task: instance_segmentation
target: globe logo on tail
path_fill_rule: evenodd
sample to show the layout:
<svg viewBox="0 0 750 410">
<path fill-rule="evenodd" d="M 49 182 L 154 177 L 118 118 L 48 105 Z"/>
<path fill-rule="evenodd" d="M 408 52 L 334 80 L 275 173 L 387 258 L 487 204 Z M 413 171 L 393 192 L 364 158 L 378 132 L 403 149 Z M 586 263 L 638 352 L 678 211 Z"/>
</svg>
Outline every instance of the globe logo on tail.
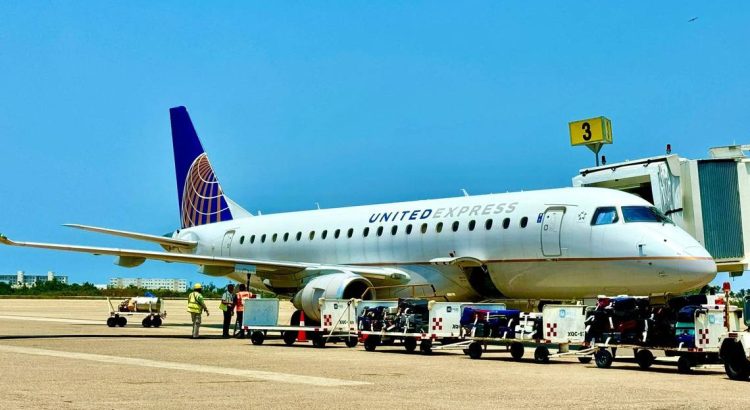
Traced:
<svg viewBox="0 0 750 410">
<path fill-rule="evenodd" d="M 222 189 L 214 174 L 206 153 L 201 153 L 191 164 L 184 182 L 181 214 L 183 227 L 189 227 L 223 221 L 232 219 L 231 213 L 224 197 Z"/>
</svg>

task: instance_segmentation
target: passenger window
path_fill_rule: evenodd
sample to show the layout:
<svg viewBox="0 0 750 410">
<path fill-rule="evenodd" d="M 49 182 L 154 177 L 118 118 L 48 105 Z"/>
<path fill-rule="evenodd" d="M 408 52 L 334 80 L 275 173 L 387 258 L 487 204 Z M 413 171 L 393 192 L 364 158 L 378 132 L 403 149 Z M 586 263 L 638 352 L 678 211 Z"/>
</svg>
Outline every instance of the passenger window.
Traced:
<svg viewBox="0 0 750 410">
<path fill-rule="evenodd" d="M 277 237 L 278 237 L 277 233 L 274 233 L 272 237 L 272 242 L 276 242 L 277 241 Z"/>
<path fill-rule="evenodd" d="M 324 230 L 321 235 L 321 239 L 325 240 L 327 236 L 327 230 Z"/>
<path fill-rule="evenodd" d="M 289 234 L 288 232 L 284 234 L 283 238 L 284 242 L 287 242 L 289 238 Z"/>
<path fill-rule="evenodd" d="M 334 238 L 337 239 L 339 238 L 341 230 L 340 229 L 336 229 L 334 233 Z"/>
<path fill-rule="evenodd" d="M 469 231 L 473 231 L 475 228 L 476 222 L 475 220 L 471 220 L 468 225 Z"/>
<path fill-rule="evenodd" d="M 363 230 L 363 237 L 367 237 L 369 234 L 369 229 L 370 231 L 369 227 L 365 227 Z"/>
<path fill-rule="evenodd" d="M 522 217 L 520 221 L 520 226 L 521 228 L 525 228 L 526 227 L 528 222 L 528 218 L 526 217 Z"/>
<path fill-rule="evenodd" d="M 265 243 L 266 238 L 266 234 L 263 234 L 261 237 L 261 243 Z"/>
<path fill-rule="evenodd" d="M 426 233 L 428 229 L 428 225 L 427 223 L 423 223 L 420 230 L 422 234 L 424 234 Z"/>
<path fill-rule="evenodd" d="M 313 240 L 315 236 L 315 231 L 310 231 L 309 236 L 309 240 Z"/>
<path fill-rule="evenodd" d="M 242 245 L 244 243 L 245 237 L 244 235 L 240 237 L 239 244 Z"/>
<path fill-rule="evenodd" d="M 382 236 L 383 231 L 383 227 L 381 226 L 380 225 L 377 229 L 377 236 Z"/>
<path fill-rule="evenodd" d="M 250 244 L 253 244 L 255 241 L 255 235 L 251 235 L 250 240 Z"/>
<path fill-rule="evenodd" d="M 616 208 L 614 207 L 601 207 L 596 209 L 593 216 L 591 221 L 591 225 L 601 225 L 612 224 L 616 223 L 619 219 Z"/>
<path fill-rule="evenodd" d="M 452 228 L 453 232 L 457 232 L 459 227 L 459 223 L 458 221 L 454 221 L 452 225 Z"/>
<path fill-rule="evenodd" d="M 408 224 L 406 227 L 406 234 L 409 235 L 411 234 L 412 230 L 412 224 Z"/>
<path fill-rule="evenodd" d="M 398 227 L 399 226 L 396 225 L 392 226 L 391 233 L 392 235 L 396 235 L 398 228 Z"/>
<path fill-rule="evenodd" d="M 502 223 L 503 229 L 508 229 L 510 225 L 510 218 L 505 218 Z"/>
<path fill-rule="evenodd" d="M 440 222 L 436 224 L 436 231 L 437 233 L 441 233 L 443 227 L 443 223 L 441 222 Z"/>
<path fill-rule="evenodd" d="M 302 232 L 301 231 L 297 233 L 296 238 L 297 241 L 300 241 L 302 236 Z"/>
<path fill-rule="evenodd" d="M 493 224 L 493 220 L 491 219 L 487 219 L 485 223 L 485 226 L 486 230 L 490 230 L 491 229 Z"/>
<path fill-rule="evenodd" d="M 353 236 L 353 228 L 349 228 L 347 232 L 347 237 L 350 238 Z"/>
</svg>

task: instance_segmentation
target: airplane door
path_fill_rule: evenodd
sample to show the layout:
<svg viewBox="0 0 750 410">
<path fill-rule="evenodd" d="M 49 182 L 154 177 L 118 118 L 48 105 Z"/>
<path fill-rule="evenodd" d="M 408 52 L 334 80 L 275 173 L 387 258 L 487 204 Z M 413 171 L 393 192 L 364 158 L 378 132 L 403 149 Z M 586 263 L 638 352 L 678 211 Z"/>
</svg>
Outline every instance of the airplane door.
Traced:
<svg viewBox="0 0 750 410">
<path fill-rule="evenodd" d="M 541 237 L 542 251 L 545 256 L 561 256 L 561 251 L 560 236 L 561 226 L 565 211 L 565 208 L 550 208 L 545 211 L 541 225 Z"/>
<path fill-rule="evenodd" d="M 222 241 L 221 256 L 231 256 L 231 247 L 233 238 L 235 234 L 235 230 L 231 230 L 226 232 Z"/>
</svg>

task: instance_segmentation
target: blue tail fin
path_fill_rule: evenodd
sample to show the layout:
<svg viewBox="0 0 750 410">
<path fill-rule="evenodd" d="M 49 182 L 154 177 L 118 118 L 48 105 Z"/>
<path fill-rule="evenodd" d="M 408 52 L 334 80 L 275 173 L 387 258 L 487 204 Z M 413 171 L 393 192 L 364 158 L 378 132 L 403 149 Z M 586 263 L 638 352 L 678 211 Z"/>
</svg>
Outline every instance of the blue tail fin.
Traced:
<svg viewBox="0 0 750 410">
<path fill-rule="evenodd" d="M 232 220 L 232 213 L 223 192 L 195 130 L 185 107 L 179 106 L 170 109 L 170 114 L 178 196 L 182 228 L 207 224 L 216 222 Z"/>
</svg>

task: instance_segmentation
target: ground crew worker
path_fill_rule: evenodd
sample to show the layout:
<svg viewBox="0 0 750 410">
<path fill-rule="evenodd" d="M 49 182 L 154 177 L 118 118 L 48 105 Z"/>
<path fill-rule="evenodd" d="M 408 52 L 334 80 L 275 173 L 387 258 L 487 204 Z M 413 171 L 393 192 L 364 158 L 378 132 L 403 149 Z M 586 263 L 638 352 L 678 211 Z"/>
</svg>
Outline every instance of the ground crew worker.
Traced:
<svg viewBox="0 0 750 410">
<path fill-rule="evenodd" d="M 209 316 L 209 312 L 205 304 L 202 292 L 202 285 L 199 283 L 194 283 L 193 290 L 188 296 L 188 301 L 187 310 L 191 315 L 192 323 L 193 325 L 191 338 L 195 339 L 199 338 L 199 330 L 201 323 L 202 312 L 205 311 L 207 316 Z"/>
<path fill-rule="evenodd" d="M 245 284 L 239 284 L 239 290 L 235 297 L 235 306 L 237 314 L 236 324 L 235 328 L 239 328 L 238 338 L 245 338 L 245 332 L 242 327 L 242 323 L 244 311 L 244 306 L 243 299 L 247 299 L 252 297 L 252 295 L 247 289 Z"/>
<path fill-rule="evenodd" d="M 222 296 L 220 304 L 220 308 L 223 312 L 224 316 L 223 325 L 223 330 L 222 337 L 226 338 L 230 337 L 229 333 L 229 329 L 234 311 L 234 284 L 228 284 L 226 290 Z"/>
</svg>

